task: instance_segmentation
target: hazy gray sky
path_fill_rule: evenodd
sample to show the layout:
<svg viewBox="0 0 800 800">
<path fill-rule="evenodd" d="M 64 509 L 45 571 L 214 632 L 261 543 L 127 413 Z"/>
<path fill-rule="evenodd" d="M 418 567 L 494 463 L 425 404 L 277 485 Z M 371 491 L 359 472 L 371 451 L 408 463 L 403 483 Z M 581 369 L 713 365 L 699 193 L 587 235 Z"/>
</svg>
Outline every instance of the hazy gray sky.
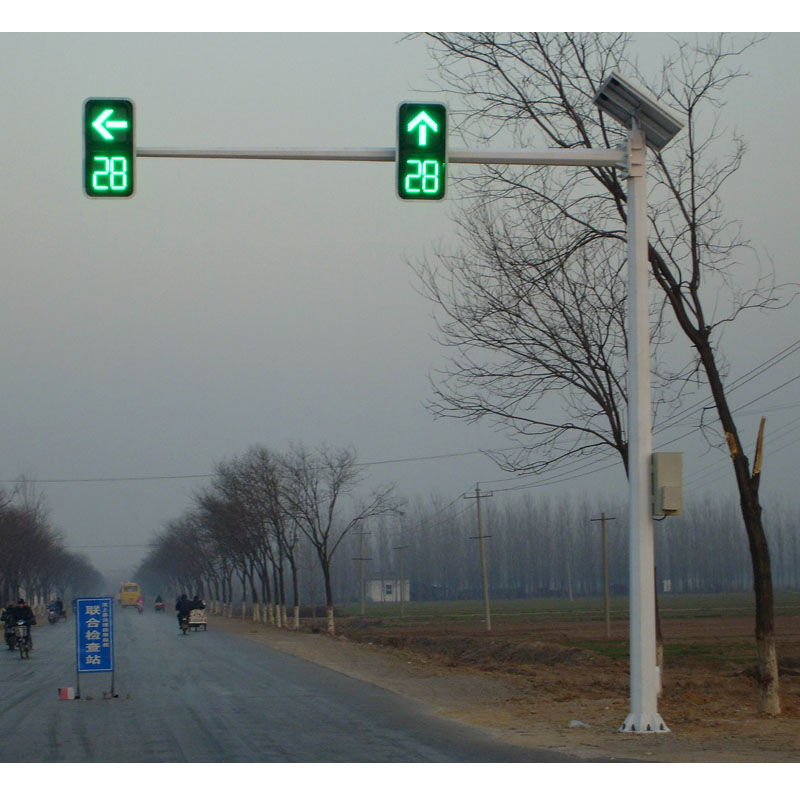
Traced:
<svg viewBox="0 0 800 800">
<path fill-rule="evenodd" d="M 137 159 L 136 195 L 125 201 L 92 200 L 82 194 L 81 110 L 86 97 L 128 97 L 134 100 L 139 147 L 393 147 L 397 103 L 420 98 L 432 65 L 420 40 L 402 41 L 400 34 L 5 34 L 0 37 L 4 123 L 0 131 L 2 268 L 0 373 L 4 378 L 0 404 L 0 480 L 25 474 L 42 482 L 54 523 L 104 571 L 132 570 L 155 528 L 183 512 L 201 479 L 83 482 L 77 479 L 173 476 L 211 473 L 213 462 L 259 443 L 281 451 L 291 442 L 353 444 L 365 463 L 509 446 L 490 429 L 433 419 L 425 409 L 429 370 L 442 362 L 429 305 L 414 289 L 415 279 L 406 262 L 452 235 L 453 202 L 406 204 L 394 197 L 394 165 Z M 797 280 L 798 85 L 800 38 L 778 34 L 742 59 L 752 76 L 735 85 L 722 116 L 752 142 L 746 162 L 729 187 L 729 210 L 785 280 Z M 376 466 L 372 482 L 397 482 L 401 494 L 456 496 L 476 483 L 504 477 L 484 455 Z M 794 455 L 800 432 L 797 382 L 749 407 L 744 441 L 754 443 L 760 412 L 768 413 L 767 433 L 788 426 L 765 456 L 764 491 L 795 493 Z M 725 345 L 733 377 L 743 374 L 800 337 L 796 308 L 743 328 Z M 800 356 L 795 355 L 736 394 L 734 406 L 752 399 L 800 373 Z M 686 473 L 723 476 L 710 487 L 729 490 L 725 454 L 712 453 L 685 464 Z M 642 37 L 642 63 L 654 63 L 669 41 L 663 35 Z M 596 487 L 620 490 L 621 467 Z"/>
</svg>

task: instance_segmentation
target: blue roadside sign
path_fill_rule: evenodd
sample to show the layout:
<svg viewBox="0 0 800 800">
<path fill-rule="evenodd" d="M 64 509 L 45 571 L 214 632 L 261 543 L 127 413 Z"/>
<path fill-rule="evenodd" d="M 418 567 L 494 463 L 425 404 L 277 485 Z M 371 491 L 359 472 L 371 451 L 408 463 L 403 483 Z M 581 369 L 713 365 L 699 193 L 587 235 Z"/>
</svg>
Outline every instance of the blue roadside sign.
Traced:
<svg viewBox="0 0 800 800">
<path fill-rule="evenodd" d="M 113 598 L 109 597 L 76 598 L 76 626 L 77 672 L 114 672 L 113 621 Z"/>
</svg>

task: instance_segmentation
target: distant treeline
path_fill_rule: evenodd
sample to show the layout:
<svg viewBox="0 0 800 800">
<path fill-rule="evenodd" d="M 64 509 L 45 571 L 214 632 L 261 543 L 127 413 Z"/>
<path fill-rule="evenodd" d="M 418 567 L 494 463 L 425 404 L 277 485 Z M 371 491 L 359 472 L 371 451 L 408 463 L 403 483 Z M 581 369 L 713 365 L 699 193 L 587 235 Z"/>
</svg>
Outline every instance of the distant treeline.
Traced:
<svg viewBox="0 0 800 800">
<path fill-rule="evenodd" d="M 598 501 L 581 495 L 501 497 L 482 500 L 482 508 L 490 595 L 495 598 L 602 595 L 603 589 L 601 521 L 594 521 L 604 513 L 609 519 L 606 523 L 610 587 L 612 594 L 627 594 L 629 585 L 627 511 L 624 499 Z M 452 500 L 418 502 L 401 520 L 381 520 L 365 539 L 366 577 L 398 578 L 400 567 L 398 546 L 402 545 L 403 574 L 411 583 L 411 599 L 480 599 L 482 589 L 475 501 L 462 500 L 443 511 Z M 659 591 L 684 592 L 717 592 L 751 590 L 753 583 L 747 540 L 736 501 L 711 494 L 691 501 L 682 515 L 655 522 L 656 564 Z M 770 547 L 775 588 L 800 588 L 800 507 L 776 500 L 765 505 L 764 516 Z M 335 564 L 336 597 L 354 602 L 360 598 L 359 537 L 352 536 Z"/>
<path fill-rule="evenodd" d="M 287 625 L 287 607 L 294 607 L 297 620 L 300 606 L 360 601 L 362 567 L 366 579 L 384 583 L 370 586 L 370 597 L 381 591 L 387 599 L 398 598 L 397 579 L 410 582 L 411 600 L 478 599 L 483 595 L 475 499 L 432 498 L 403 503 L 387 500 L 373 516 L 354 516 L 364 476 L 354 468 L 356 452 L 297 449 L 288 455 L 253 447 L 246 455 L 221 462 L 208 490 L 200 491 L 184 515 L 169 522 L 154 537 L 150 553 L 136 572 L 147 592 L 196 592 L 227 607 L 228 613 L 245 602 L 258 618 Z M 490 595 L 494 598 L 597 596 L 603 593 L 602 516 L 606 517 L 610 592 L 619 595 L 628 594 L 628 543 L 626 498 L 580 492 L 555 495 L 498 493 L 484 500 L 482 507 Z M 751 591 L 753 580 L 746 536 L 738 506 L 730 497 L 710 493 L 688 499 L 684 514 L 655 522 L 656 568 L 659 591 L 677 593 Z M 800 539 L 797 534 L 800 506 L 778 499 L 766 502 L 764 512 L 775 589 L 800 588 Z M 356 504 L 352 508 L 332 501 L 346 497 Z M 330 580 L 326 591 L 324 563 Z"/>
</svg>

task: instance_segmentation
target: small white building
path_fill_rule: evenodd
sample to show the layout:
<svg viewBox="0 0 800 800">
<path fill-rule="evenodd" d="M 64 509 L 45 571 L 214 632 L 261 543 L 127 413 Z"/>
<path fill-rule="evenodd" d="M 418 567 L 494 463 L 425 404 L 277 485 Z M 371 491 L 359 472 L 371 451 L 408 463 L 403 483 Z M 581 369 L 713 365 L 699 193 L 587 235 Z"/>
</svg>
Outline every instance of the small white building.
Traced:
<svg viewBox="0 0 800 800">
<path fill-rule="evenodd" d="M 410 602 L 410 579 L 404 579 L 402 583 L 402 589 L 403 593 L 401 599 L 401 583 L 399 579 L 392 577 L 379 577 L 375 578 L 370 578 L 365 581 L 365 590 L 366 600 L 370 602 L 382 603 L 402 602 Z"/>
</svg>

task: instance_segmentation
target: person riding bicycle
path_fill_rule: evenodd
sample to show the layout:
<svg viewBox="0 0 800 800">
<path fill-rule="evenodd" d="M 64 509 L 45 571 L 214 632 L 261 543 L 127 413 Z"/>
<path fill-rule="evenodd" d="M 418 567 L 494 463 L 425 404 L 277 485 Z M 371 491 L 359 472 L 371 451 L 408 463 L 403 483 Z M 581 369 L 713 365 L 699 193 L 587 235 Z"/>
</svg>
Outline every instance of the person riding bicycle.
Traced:
<svg viewBox="0 0 800 800">
<path fill-rule="evenodd" d="M 13 609 L 13 618 L 17 624 L 22 623 L 26 625 L 28 646 L 31 650 L 33 648 L 32 637 L 30 631 L 30 627 L 37 624 L 35 616 L 33 611 L 23 598 L 19 598 L 17 604 Z"/>
<path fill-rule="evenodd" d="M 175 606 L 179 627 L 181 629 L 181 622 L 183 618 L 188 619 L 189 614 L 193 607 L 193 603 L 188 598 L 186 594 L 182 594 L 177 601 Z"/>
</svg>

